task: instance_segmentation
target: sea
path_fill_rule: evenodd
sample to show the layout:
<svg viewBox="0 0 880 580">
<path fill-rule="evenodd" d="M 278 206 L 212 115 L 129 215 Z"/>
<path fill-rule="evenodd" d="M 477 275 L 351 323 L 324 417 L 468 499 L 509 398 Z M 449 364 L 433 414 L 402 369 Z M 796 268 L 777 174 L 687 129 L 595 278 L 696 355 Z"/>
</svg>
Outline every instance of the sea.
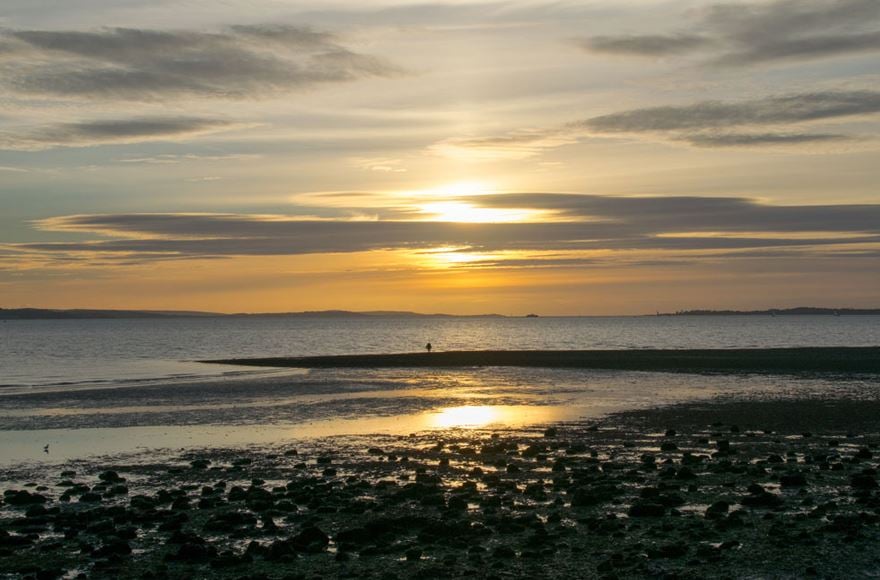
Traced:
<svg viewBox="0 0 880 580">
<path fill-rule="evenodd" d="M 880 316 L 730 316 L 560 317 L 521 318 L 497 317 L 212 317 L 145 319 L 23 320 L 0 321 L 0 388 L 29 387 L 56 387 L 196 379 L 262 372 L 251 369 L 203 364 L 200 360 L 258 357 L 417 352 L 429 341 L 435 350 L 620 349 L 760 348 L 826 346 L 880 346 Z"/>
<path fill-rule="evenodd" d="M 295 445 L 306 438 L 400 436 L 425 430 L 527 428 L 569 421 L 600 421 L 618 412 L 721 397 L 844 397 L 880 398 L 880 377 L 796 377 L 776 375 L 716 375 L 580 369 L 508 368 L 390 369 L 280 369 L 211 364 L 198 361 L 233 358 L 403 352 L 420 352 L 429 341 L 436 351 L 499 349 L 623 349 L 758 348 L 828 346 L 880 346 L 880 316 L 691 316 L 507 318 L 483 317 L 216 317 L 143 319 L 0 321 L 0 466 L 40 463 L 56 463 L 100 457 L 139 454 L 149 459 L 191 448 Z"/>
</svg>

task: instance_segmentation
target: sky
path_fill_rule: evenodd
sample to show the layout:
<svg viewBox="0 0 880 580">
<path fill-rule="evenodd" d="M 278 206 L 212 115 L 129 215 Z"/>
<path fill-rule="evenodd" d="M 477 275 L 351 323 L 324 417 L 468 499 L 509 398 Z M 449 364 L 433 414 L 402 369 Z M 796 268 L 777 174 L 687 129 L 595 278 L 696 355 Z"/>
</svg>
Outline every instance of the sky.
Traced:
<svg viewBox="0 0 880 580">
<path fill-rule="evenodd" d="M 414 2 L 399 0 L 5 0 L 0 6 L 0 307 L 126 308 L 252 312 L 336 309 L 558 315 L 641 314 L 692 308 L 741 309 L 801 306 L 880 307 L 880 3 L 875 0 L 681 0 Z"/>
</svg>

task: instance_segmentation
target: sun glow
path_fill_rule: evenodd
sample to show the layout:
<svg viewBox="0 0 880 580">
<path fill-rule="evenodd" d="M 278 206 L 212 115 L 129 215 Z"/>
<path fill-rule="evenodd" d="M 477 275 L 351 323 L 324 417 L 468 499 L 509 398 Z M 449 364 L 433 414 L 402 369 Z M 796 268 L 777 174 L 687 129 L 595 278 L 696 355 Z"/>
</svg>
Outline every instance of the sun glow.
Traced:
<svg viewBox="0 0 880 580">
<path fill-rule="evenodd" d="M 428 215 L 431 221 L 445 221 L 465 223 L 482 223 L 515 222 L 525 221 L 534 215 L 534 211 L 525 209 L 503 208 L 488 208 L 476 206 L 469 203 L 456 201 L 426 203 L 419 206 L 420 211 Z"/>
</svg>

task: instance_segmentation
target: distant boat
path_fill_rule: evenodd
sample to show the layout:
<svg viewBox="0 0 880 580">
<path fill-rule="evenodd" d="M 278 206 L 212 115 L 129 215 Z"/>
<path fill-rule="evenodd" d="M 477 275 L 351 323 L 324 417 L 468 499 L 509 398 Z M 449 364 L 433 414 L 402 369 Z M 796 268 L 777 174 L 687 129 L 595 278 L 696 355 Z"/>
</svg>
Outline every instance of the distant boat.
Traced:
<svg viewBox="0 0 880 580">
<path fill-rule="evenodd" d="M 539 316 L 539 315 L 532 313 L 525 315 L 526 318 L 538 318 Z"/>
</svg>

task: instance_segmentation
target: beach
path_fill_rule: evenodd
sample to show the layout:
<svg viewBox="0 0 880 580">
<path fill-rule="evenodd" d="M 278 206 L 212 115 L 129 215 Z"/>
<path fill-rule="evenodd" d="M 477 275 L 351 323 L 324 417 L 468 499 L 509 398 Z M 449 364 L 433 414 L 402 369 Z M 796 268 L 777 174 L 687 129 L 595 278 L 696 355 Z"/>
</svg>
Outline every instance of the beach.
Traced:
<svg viewBox="0 0 880 580">
<path fill-rule="evenodd" d="M 872 547 L 880 536 L 876 471 L 880 449 L 880 383 L 876 375 L 814 372 L 803 375 L 491 368 L 483 369 L 386 369 L 363 374 L 354 369 L 317 369 L 308 373 L 119 389 L 50 390 L 9 395 L 0 422 L 6 436 L 86 433 L 103 429 L 121 441 L 152 429 L 170 432 L 167 447 L 142 438 L 142 445 L 74 452 L 45 460 L 6 461 L 0 473 L 0 567 L 8 577 L 66 578 L 456 578 L 540 578 L 873 577 L 880 565 Z M 187 443 L 181 433 L 206 433 Z M 577 407 L 585 399 L 599 404 Z"/>
<path fill-rule="evenodd" d="M 421 435 L 321 438 L 297 447 L 276 446 L 190 451 L 158 461 L 142 456 L 75 462 L 49 469 L 4 471 L 2 568 L 10 574 L 85 577 L 221 577 L 238 578 L 397 577 L 558 578 L 625 577 L 870 577 L 879 563 L 870 549 L 878 538 L 876 456 L 880 433 L 876 403 L 787 401 L 782 415 L 774 402 L 711 402 L 614 415 L 595 422 L 561 424 L 542 428 L 495 430 L 457 430 Z M 811 421 L 818 405 L 825 421 L 817 430 Z"/>
</svg>

